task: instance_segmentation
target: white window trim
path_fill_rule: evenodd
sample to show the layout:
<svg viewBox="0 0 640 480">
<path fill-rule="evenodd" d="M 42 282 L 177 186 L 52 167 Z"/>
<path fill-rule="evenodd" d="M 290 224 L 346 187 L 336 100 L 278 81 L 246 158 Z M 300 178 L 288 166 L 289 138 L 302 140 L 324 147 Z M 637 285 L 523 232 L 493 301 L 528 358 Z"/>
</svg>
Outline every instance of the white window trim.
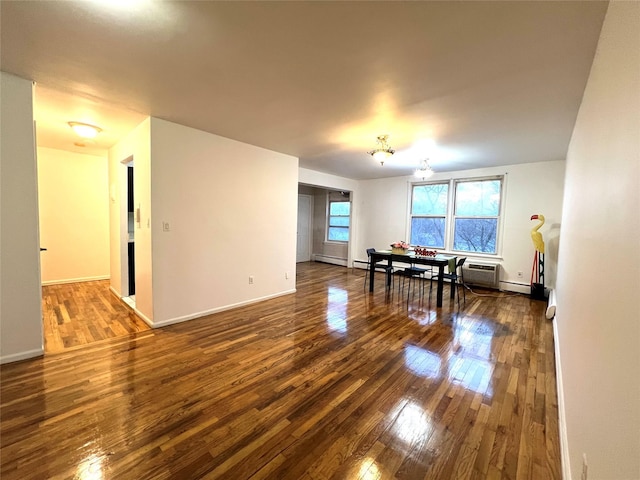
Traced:
<svg viewBox="0 0 640 480">
<path fill-rule="evenodd" d="M 325 237 L 324 244 L 330 244 L 343 245 L 348 244 L 351 239 L 352 231 L 351 223 L 352 223 L 351 200 L 333 200 L 332 201 L 328 193 L 327 197 L 326 208 L 326 216 Z M 330 210 L 331 203 L 350 203 L 349 212 L 349 227 L 333 227 L 336 228 L 347 228 L 348 234 L 349 239 L 345 241 L 339 240 L 329 240 L 330 217 L 331 219 Z"/>
</svg>

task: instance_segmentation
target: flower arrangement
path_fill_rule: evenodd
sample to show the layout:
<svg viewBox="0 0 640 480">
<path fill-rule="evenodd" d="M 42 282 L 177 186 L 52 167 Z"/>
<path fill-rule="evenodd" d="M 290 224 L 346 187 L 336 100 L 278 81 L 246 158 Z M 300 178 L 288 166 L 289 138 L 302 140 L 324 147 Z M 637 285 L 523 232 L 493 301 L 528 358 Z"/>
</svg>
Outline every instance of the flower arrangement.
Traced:
<svg viewBox="0 0 640 480">
<path fill-rule="evenodd" d="M 399 241 L 391 244 L 392 249 L 392 253 L 397 254 L 405 254 L 407 251 L 410 245 L 407 243 L 403 241 Z"/>
</svg>

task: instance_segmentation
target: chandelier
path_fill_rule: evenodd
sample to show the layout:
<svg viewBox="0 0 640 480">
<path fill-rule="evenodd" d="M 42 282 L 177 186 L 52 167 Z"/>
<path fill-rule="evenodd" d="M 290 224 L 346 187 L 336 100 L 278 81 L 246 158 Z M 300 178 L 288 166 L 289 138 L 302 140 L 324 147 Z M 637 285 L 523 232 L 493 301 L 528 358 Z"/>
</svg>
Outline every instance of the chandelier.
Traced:
<svg viewBox="0 0 640 480">
<path fill-rule="evenodd" d="M 395 153 L 395 150 L 391 149 L 388 144 L 388 135 L 379 135 L 377 138 L 377 148 L 374 149 L 368 152 L 371 155 L 384 166 L 384 161 L 390 157 Z"/>
<path fill-rule="evenodd" d="M 424 179 L 428 178 L 433 175 L 433 171 L 429 165 L 428 160 L 429 159 L 425 159 L 420 162 L 420 164 L 419 168 L 415 170 L 414 175 L 416 177 Z"/>
</svg>

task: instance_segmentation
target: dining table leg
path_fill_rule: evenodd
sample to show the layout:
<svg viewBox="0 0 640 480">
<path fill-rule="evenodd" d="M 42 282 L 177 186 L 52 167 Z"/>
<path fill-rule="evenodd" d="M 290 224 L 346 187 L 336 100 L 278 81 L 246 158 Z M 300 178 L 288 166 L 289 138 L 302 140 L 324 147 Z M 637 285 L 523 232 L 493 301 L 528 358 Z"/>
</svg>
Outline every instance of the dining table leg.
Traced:
<svg viewBox="0 0 640 480">
<path fill-rule="evenodd" d="M 437 292 L 436 297 L 437 297 L 436 306 L 438 307 L 442 307 L 443 303 L 444 276 L 444 265 L 439 265 L 438 268 Z"/>
</svg>

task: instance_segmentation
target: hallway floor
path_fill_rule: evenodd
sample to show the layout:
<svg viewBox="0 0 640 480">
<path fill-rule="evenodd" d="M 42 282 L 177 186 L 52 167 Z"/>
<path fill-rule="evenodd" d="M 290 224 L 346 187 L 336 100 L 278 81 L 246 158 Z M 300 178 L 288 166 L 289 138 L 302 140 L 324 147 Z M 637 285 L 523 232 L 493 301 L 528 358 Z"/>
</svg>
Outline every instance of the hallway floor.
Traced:
<svg viewBox="0 0 640 480">
<path fill-rule="evenodd" d="M 46 354 L 62 352 L 74 347 L 90 344 L 102 340 L 120 337 L 151 329 L 148 325 L 121 302 L 109 289 L 109 280 L 94 281 L 43 286 L 43 322 Z"/>
</svg>

